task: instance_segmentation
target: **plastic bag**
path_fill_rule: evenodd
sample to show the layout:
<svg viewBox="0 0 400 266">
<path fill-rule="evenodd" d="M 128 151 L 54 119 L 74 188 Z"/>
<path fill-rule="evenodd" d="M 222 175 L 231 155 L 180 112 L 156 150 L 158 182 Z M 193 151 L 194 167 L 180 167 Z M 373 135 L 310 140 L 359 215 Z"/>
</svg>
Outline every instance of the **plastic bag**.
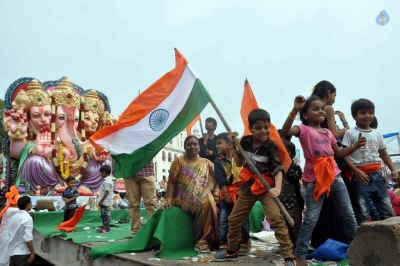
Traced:
<svg viewBox="0 0 400 266">
<path fill-rule="evenodd" d="M 321 245 L 311 253 L 312 254 L 307 255 L 307 259 L 311 259 L 314 258 L 318 260 L 328 260 L 339 261 L 343 259 L 348 258 L 347 254 L 347 250 L 350 246 L 346 244 L 329 238 L 325 243 Z"/>
<path fill-rule="evenodd" d="M 263 228 L 262 231 L 271 231 L 270 225 L 266 219 L 266 218 L 265 216 L 264 221 L 262 221 Z"/>
</svg>

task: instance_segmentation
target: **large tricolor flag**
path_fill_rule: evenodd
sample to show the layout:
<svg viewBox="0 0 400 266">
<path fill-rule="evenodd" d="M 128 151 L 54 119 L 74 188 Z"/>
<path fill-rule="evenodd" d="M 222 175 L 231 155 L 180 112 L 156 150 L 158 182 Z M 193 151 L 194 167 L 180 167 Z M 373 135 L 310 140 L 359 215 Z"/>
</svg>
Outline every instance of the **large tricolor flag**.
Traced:
<svg viewBox="0 0 400 266">
<path fill-rule="evenodd" d="M 255 109 L 260 109 L 252 91 L 250 84 L 246 78 L 244 86 L 244 90 L 240 112 L 244 126 L 244 135 L 249 135 L 251 134 L 248 121 L 248 116 L 251 111 Z M 288 170 L 292 162 L 292 160 L 289 155 L 281 138 L 275 126 L 271 122 L 270 127 L 270 139 L 274 141 L 277 144 L 282 164 L 286 171 Z"/>
<path fill-rule="evenodd" d="M 207 91 L 197 76 L 181 53 L 175 49 L 175 54 L 176 64 L 175 68 L 164 75 L 132 101 L 125 111 L 123 112 L 115 125 L 103 128 L 90 137 L 90 141 L 98 150 L 107 149 L 115 160 L 115 171 L 114 175 L 119 178 L 132 176 L 142 169 L 173 137 L 177 135 L 199 115 L 211 99 Z"/>
</svg>

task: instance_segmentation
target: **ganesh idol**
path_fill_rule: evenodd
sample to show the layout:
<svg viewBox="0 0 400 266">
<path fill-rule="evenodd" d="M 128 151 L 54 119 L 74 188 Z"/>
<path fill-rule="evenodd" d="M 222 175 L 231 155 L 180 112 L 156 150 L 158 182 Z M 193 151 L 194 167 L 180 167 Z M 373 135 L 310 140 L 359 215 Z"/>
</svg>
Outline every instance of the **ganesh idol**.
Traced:
<svg viewBox="0 0 400 266">
<path fill-rule="evenodd" d="M 19 175 L 20 181 L 28 184 L 31 191 L 35 191 L 39 187 L 48 187 L 59 192 L 65 187 L 64 179 L 71 175 L 75 177 L 79 185 L 78 190 L 81 195 L 91 195 L 100 188 L 102 181 L 99 171 L 100 167 L 105 164 L 109 164 L 109 156 L 103 152 L 95 158 L 95 152 L 91 145 L 86 142 L 85 129 L 78 133 L 77 130 L 79 124 L 80 118 L 83 119 L 85 107 L 84 100 L 74 89 L 69 79 L 63 78 L 51 93 L 51 107 L 50 126 L 38 129 L 36 140 L 25 160 L 20 163 Z"/>
</svg>

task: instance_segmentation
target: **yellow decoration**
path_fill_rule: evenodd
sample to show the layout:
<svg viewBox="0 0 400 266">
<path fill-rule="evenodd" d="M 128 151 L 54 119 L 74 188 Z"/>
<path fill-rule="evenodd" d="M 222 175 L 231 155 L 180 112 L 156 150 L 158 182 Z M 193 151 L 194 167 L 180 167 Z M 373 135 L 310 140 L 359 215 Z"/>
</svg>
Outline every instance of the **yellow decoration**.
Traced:
<svg viewBox="0 0 400 266">
<path fill-rule="evenodd" d="M 51 100 L 50 96 L 47 92 L 43 91 L 41 84 L 35 79 L 33 79 L 29 84 L 27 88 L 26 93 L 30 100 L 29 101 L 29 108 L 33 106 L 40 106 L 49 105 L 51 104 Z"/>
<path fill-rule="evenodd" d="M 22 134 L 20 131 L 21 130 L 18 130 L 14 133 L 13 133 L 10 131 L 8 132 L 8 136 L 12 139 L 25 139 L 28 135 L 28 133 L 26 132 Z M 20 121 L 19 123 L 21 123 Z"/>
<path fill-rule="evenodd" d="M 94 113 L 98 113 L 99 115 L 99 117 L 101 117 L 105 110 L 103 102 L 102 102 L 97 93 L 95 90 L 91 90 L 85 95 L 84 99 L 85 103 L 85 111 L 90 111 Z"/>
<path fill-rule="evenodd" d="M 52 159 L 53 164 L 55 167 L 59 166 L 59 163 L 57 158 L 55 157 L 53 158 Z"/>
<path fill-rule="evenodd" d="M 314 92 L 315 91 L 315 87 L 314 86 L 311 90 Z"/>
<path fill-rule="evenodd" d="M 70 165 L 69 158 L 67 162 L 65 172 L 64 169 L 64 156 L 63 151 L 68 148 L 64 147 L 62 147 L 60 150 L 59 158 L 60 166 L 60 172 L 61 176 L 65 178 L 69 176 L 69 167 Z"/>
<path fill-rule="evenodd" d="M 61 81 L 53 91 L 52 94 L 55 99 L 56 103 L 54 104 L 57 106 L 62 105 L 70 108 L 71 107 L 79 108 L 80 106 L 80 97 L 76 92 L 72 84 L 67 78 L 63 78 Z"/>
<path fill-rule="evenodd" d="M 12 103 L 13 107 L 17 107 L 18 108 L 22 111 L 22 109 L 27 107 L 29 104 L 30 100 L 28 96 L 25 91 L 21 90 L 17 95 L 13 102 Z"/>
</svg>

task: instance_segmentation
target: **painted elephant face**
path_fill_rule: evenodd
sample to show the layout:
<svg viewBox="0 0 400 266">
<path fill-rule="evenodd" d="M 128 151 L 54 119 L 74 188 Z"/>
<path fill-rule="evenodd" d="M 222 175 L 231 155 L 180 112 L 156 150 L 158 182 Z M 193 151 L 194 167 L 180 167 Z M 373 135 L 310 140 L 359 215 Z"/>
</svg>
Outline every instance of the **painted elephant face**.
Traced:
<svg viewBox="0 0 400 266">
<path fill-rule="evenodd" d="M 51 115 L 51 106 L 49 105 L 46 105 L 42 106 L 32 106 L 29 111 L 29 125 L 33 130 L 36 134 L 42 129 L 48 127 L 50 127 Z"/>
<path fill-rule="evenodd" d="M 56 123 L 56 128 L 59 129 L 63 127 L 67 127 L 67 129 L 71 135 L 72 136 L 76 136 L 76 128 L 78 127 L 79 121 L 79 111 L 77 108 L 73 107 L 68 108 L 70 107 L 62 106 L 62 105 L 57 107 L 56 114 L 56 120 L 55 125 Z"/>
<path fill-rule="evenodd" d="M 55 125 L 62 143 L 70 150 L 71 154 L 71 162 L 78 160 L 81 154 L 81 149 L 80 144 L 77 137 L 76 130 L 78 126 L 79 122 L 79 110 L 74 107 L 68 107 L 61 105 L 57 106 L 56 113 L 56 118 Z"/>
<path fill-rule="evenodd" d="M 92 135 L 93 134 L 98 130 L 99 124 L 100 119 L 99 114 L 91 111 L 85 111 L 84 120 L 85 126 L 85 130 L 88 136 Z"/>
</svg>

